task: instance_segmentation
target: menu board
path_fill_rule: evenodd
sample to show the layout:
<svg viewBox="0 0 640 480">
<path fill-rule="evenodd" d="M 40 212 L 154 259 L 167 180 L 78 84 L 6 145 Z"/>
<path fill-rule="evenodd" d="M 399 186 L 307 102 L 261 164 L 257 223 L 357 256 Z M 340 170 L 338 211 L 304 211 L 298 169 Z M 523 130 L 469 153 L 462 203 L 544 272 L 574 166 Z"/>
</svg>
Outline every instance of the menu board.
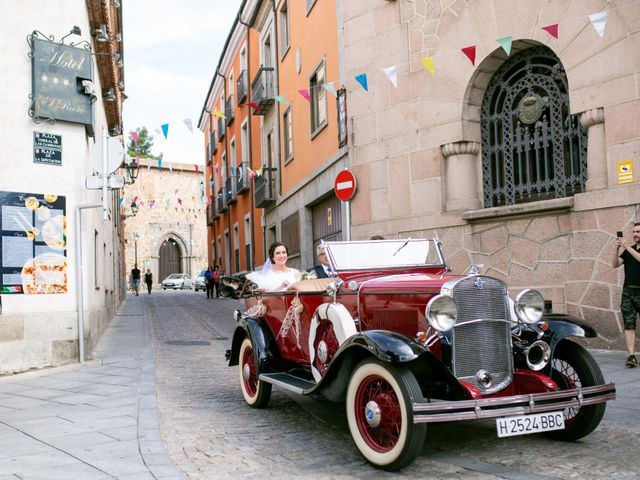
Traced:
<svg viewBox="0 0 640 480">
<path fill-rule="evenodd" d="M 66 206 L 65 197 L 52 194 L 37 194 L 0 191 L 0 294 L 58 294 L 67 292 L 66 223 Z"/>
</svg>

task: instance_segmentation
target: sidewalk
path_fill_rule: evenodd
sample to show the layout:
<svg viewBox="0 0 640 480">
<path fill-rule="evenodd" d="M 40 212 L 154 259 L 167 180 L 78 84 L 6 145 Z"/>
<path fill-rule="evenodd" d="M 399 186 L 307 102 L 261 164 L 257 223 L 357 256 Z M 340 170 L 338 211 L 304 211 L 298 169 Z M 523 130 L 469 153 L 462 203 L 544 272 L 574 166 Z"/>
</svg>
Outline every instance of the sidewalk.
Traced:
<svg viewBox="0 0 640 480">
<path fill-rule="evenodd" d="M 119 479 L 180 479 L 184 478 L 168 457 L 162 445 L 159 432 L 153 359 L 147 319 L 143 315 L 142 297 L 128 296 L 100 342 L 94 361 L 0 378 L 0 480 L 70 479 L 75 478 L 86 480 Z"/>
</svg>

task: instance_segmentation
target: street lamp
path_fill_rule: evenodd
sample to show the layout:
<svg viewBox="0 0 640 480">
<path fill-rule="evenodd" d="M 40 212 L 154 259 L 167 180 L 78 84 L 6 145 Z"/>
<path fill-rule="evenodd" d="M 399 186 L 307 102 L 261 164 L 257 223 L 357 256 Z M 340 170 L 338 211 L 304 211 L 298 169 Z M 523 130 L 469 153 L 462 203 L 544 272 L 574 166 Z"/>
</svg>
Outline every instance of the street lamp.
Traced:
<svg viewBox="0 0 640 480">
<path fill-rule="evenodd" d="M 137 243 L 140 237 L 139 233 L 135 232 L 137 233 L 134 233 L 134 263 L 137 267 Z"/>
<path fill-rule="evenodd" d="M 130 205 L 131 212 L 132 213 L 128 215 L 126 214 L 121 215 L 121 217 L 123 220 L 127 218 L 134 217 L 138 212 L 139 207 L 138 206 L 135 200 L 133 200 Z"/>
<path fill-rule="evenodd" d="M 123 166 L 125 169 L 125 182 L 129 184 L 133 184 L 136 179 L 137 179 L 139 171 L 139 166 L 135 159 L 131 158 L 129 163 L 123 162 Z"/>
</svg>

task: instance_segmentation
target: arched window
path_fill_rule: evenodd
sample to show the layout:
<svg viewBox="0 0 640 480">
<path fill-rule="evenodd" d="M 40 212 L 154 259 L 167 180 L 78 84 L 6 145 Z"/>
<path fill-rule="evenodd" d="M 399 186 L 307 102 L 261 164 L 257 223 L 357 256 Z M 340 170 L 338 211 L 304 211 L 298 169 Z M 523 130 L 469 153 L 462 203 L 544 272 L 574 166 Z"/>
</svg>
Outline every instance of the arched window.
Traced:
<svg viewBox="0 0 640 480">
<path fill-rule="evenodd" d="M 481 110 L 482 157 L 483 169 L 484 207 L 491 207 L 571 196 L 584 190 L 587 173 L 587 130 L 581 127 L 578 116 L 570 114 L 567 78 L 561 62 L 551 50 L 543 45 L 521 51 L 507 60 L 496 72 L 486 90 Z"/>
</svg>

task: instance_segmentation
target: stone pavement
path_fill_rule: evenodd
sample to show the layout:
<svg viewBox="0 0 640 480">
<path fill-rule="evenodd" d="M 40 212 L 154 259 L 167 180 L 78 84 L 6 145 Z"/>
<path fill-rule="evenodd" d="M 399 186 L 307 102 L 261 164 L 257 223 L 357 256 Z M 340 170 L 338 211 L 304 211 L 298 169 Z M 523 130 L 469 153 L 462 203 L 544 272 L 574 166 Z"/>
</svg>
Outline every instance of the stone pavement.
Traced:
<svg viewBox="0 0 640 480">
<path fill-rule="evenodd" d="M 495 427 L 490 423 L 432 425 L 424 451 L 414 464 L 394 474 L 377 471 L 366 464 L 353 447 L 342 413 L 325 407 L 320 401 L 291 395 L 275 387 L 270 408 L 257 412 L 242 403 L 236 369 L 226 367 L 223 357 L 233 326 L 230 313 L 238 304 L 228 299 L 204 300 L 204 295 L 191 292 L 160 292 L 150 296 L 128 297 L 99 344 L 95 361 L 0 378 L 0 479 L 127 479 L 242 478 L 425 478 L 437 474 L 438 478 L 511 479 L 587 478 L 636 479 L 640 466 L 636 447 L 640 423 L 640 369 L 624 368 L 625 352 L 591 350 L 602 368 L 606 381 L 616 381 L 619 399 L 609 404 L 603 423 L 593 434 L 579 442 L 561 444 L 532 436 L 516 437 L 508 441 L 495 438 Z M 159 416 L 162 423 L 162 440 L 158 424 Z"/>
<path fill-rule="evenodd" d="M 90 480 L 115 479 L 179 479 L 184 478 L 168 457 L 162 445 L 159 431 L 152 349 L 149 337 L 148 319 L 143 316 L 143 297 L 129 296 L 110 325 L 100 342 L 94 359 L 85 363 L 31 372 L 0 378 L 0 480 L 75 479 Z"/>
</svg>

